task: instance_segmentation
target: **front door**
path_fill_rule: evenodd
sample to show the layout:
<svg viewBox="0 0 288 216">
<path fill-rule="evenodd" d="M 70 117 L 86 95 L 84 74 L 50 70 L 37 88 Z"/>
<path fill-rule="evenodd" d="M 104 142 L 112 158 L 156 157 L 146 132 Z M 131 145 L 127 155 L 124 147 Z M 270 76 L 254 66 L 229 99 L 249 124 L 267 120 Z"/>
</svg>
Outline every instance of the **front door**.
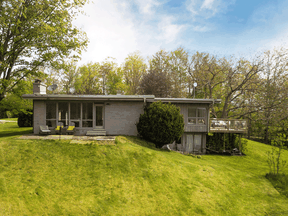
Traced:
<svg viewBox="0 0 288 216">
<path fill-rule="evenodd" d="M 95 114 L 95 124 L 96 128 L 103 128 L 104 117 L 103 112 L 103 105 L 95 105 L 95 110 L 96 108 L 95 112 L 96 116 Z"/>
</svg>

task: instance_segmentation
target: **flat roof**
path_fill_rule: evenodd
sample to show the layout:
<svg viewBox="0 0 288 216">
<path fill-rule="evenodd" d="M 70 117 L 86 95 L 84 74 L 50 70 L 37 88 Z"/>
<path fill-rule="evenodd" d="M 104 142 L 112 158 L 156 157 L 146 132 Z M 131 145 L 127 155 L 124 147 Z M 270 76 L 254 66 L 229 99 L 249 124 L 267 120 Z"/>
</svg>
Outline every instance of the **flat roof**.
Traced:
<svg viewBox="0 0 288 216">
<path fill-rule="evenodd" d="M 153 99 L 156 97 L 153 95 L 75 95 L 57 94 L 25 94 L 21 97 L 25 99 L 44 100 L 89 100 L 108 101 L 142 101 L 145 99 Z"/>
<path fill-rule="evenodd" d="M 57 94 L 25 94 L 21 97 L 25 99 L 44 100 L 78 100 L 83 101 L 87 100 L 102 101 L 146 101 L 151 103 L 154 102 L 160 101 L 164 102 L 179 103 L 220 103 L 222 99 L 202 99 L 180 98 L 157 98 L 156 99 L 154 95 L 77 95 Z"/>
<path fill-rule="evenodd" d="M 221 101 L 221 99 L 199 99 L 183 98 L 156 98 L 152 99 L 147 99 L 147 102 L 155 102 L 159 101 L 163 102 L 180 103 L 220 103 Z"/>
</svg>

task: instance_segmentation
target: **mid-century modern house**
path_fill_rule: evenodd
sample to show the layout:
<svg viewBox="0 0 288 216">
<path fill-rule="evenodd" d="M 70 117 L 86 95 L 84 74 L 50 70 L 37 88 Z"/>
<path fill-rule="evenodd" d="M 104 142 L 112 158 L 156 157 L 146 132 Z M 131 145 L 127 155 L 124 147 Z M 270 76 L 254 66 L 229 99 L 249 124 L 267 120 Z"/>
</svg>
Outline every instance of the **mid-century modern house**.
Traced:
<svg viewBox="0 0 288 216">
<path fill-rule="evenodd" d="M 137 136 L 137 131 L 136 124 L 139 120 L 140 114 L 144 113 L 144 106 L 148 103 L 152 103 L 160 100 L 165 103 L 171 102 L 180 108 L 180 112 L 184 115 L 185 127 L 184 132 L 181 138 L 181 143 L 185 151 L 194 152 L 205 153 L 206 141 L 206 135 L 209 130 L 209 106 L 213 103 L 220 103 L 220 100 L 208 99 L 167 98 L 157 98 L 153 95 L 74 95 L 52 94 L 46 94 L 46 86 L 41 83 L 38 79 L 33 86 L 33 94 L 23 95 L 23 99 L 33 99 L 34 120 L 33 130 L 34 134 L 39 134 L 40 130 L 40 126 L 46 125 L 53 134 L 57 125 L 62 124 L 64 128 L 70 125 L 75 125 L 74 135 L 90 136 L 95 135 L 128 135 Z"/>
</svg>

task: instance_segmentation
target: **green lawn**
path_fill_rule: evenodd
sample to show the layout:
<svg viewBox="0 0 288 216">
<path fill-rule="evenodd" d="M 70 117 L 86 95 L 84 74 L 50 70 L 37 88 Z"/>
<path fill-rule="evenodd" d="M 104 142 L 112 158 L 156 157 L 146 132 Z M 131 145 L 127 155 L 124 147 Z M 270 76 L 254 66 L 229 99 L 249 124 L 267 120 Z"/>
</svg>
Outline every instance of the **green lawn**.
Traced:
<svg viewBox="0 0 288 216">
<path fill-rule="evenodd" d="M 118 136 L 116 140 L 116 145 L 100 145 L 96 142 L 84 145 L 72 144 L 68 141 L 50 140 L 22 140 L 18 139 L 20 133 L 26 133 L 31 132 L 31 128 L 19 129 L 15 123 L 0 124 L 0 215 L 288 215 L 288 199 L 279 193 L 264 176 L 269 171 L 266 161 L 266 153 L 271 147 L 256 142 L 248 141 L 248 156 L 217 156 L 205 155 L 200 159 L 182 155 L 174 152 L 161 151 L 153 148 L 151 143 L 144 142 L 135 137 Z M 288 152 L 286 151 L 284 156 L 288 160 Z"/>
</svg>

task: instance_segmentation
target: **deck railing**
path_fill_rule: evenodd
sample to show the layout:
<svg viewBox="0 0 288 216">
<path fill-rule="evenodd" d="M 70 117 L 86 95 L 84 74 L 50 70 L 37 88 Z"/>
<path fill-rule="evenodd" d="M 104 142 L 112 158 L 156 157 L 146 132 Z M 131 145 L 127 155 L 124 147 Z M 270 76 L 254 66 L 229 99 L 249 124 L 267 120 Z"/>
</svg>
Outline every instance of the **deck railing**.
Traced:
<svg viewBox="0 0 288 216">
<path fill-rule="evenodd" d="M 245 119 L 222 119 L 216 118 L 218 119 L 210 119 L 209 127 L 210 131 L 209 129 L 210 132 L 227 133 L 247 133 L 247 120 Z"/>
</svg>

